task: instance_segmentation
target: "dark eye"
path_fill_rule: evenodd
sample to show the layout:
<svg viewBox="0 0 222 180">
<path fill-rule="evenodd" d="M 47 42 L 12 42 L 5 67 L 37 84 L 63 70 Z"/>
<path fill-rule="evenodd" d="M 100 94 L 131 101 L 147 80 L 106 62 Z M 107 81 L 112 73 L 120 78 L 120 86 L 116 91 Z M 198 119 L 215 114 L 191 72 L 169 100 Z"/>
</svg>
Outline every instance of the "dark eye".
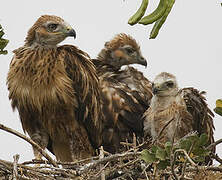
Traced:
<svg viewBox="0 0 222 180">
<path fill-rule="evenodd" d="M 167 83 L 166 81 L 166 85 L 171 88 L 175 85 L 174 84 L 172 81 L 168 81 Z"/>
<path fill-rule="evenodd" d="M 126 48 L 126 51 L 128 54 L 132 54 L 134 51 L 134 49 L 130 48 Z"/>
<path fill-rule="evenodd" d="M 58 26 L 58 24 L 49 24 L 48 27 L 49 30 L 52 31 L 56 30 Z"/>
</svg>

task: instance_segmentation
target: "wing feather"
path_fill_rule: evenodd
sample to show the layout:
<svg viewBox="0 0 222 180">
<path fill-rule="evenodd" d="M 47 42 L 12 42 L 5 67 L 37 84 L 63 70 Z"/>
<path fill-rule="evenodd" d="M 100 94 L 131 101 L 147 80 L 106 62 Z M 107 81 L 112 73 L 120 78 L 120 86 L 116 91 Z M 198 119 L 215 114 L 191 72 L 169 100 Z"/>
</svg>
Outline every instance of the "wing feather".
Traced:
<svg viewBox="0 0 222 180">
<path fill-rule="evenodd" d="M 215 142 L 214 137 L 214 131 L 215 129 L 213 121 L 214 115 L 207 105 L 205 96 L 206 92 L 205 91 L 201 91 L 201 92 L 194 88 L 190 87 L 188 88 L 184 88 L 181 90 L 181 94 L 183 95 L 187 108 L 187 109 L 192 116 L 193 118 L 192 124 L 194 132 L 195 131 L 197 131 L 199 135 L 204 133 L 207 134 L 208 138 L 208 145 L 213 143 Z M 206 157 L 205 162 L 207 164 L 212 164 L 212 160 L 210 157 Z M 216 149 L 214 146 L 211 150 L 212 153 L 215 153 Z"/>
<path fill-rule="evenodd" d="M 149 106 L 149 103 L 152 96 L 151 87 L 151 83 L 144 77 L 142 73 L 131 67 L 121 70 L 116 70 L 111 66 L 103 63 L 103 61 L 93 60 L 94 64 L 95 63 L 100 80 L 100 87 L 102 92 L 103 100 L 103 107 L 102 109 L 104 116 L 103 141 L 104 149 L 108 151 L 113 153 L 119 151 L 123 148 L 120 144 L 121 141 L 133 142 L 133 134 L 136 134 L 138 138 L 143 136 L 143 121 L 142 116 L 143 114 Z"/>
<path fill-rule="evenodd" d="M 78 119 L 81 120 L 88 133 L 89 138 L 92 144 L 96 148 L 100 147 L 101 141 L 101 131 L 102 125 L 99 119 L 100 109 L 100 97 L 98 85 L 98 79 L 95 67 L 90 58 L 88 54 L 82 51 L 74 46 L 70 46 L 66 45 L 60 47 L 60 51 L 68 52 L 64 58 L 65 62 L 65 68 L 67 73 L 69 77 L 73 82 L 73 88 L 75 92 L 79 95 L 78 100 L 79 107 L 78 108 Z M 78 69 L 75 68 L 78 67 Z"/>
<path fill-rule="evenodd" d="M 209 144 L 213 143 L 214 141 L 213 132 L 215 129 L 214 125 L 213 120 L 214 115 L 207 105 L 205 96 L 203 96 L 207 93 L 203 91 L 201 92 L 194 88 L 183 88 L 181 91 L 183 97 L 187 107 L 187 109 L 189 112 L 193 117 L 193 129 L 199 133 L 200 134 L 205 133 L 208 135 L 209 139 Z"/>
</svg>

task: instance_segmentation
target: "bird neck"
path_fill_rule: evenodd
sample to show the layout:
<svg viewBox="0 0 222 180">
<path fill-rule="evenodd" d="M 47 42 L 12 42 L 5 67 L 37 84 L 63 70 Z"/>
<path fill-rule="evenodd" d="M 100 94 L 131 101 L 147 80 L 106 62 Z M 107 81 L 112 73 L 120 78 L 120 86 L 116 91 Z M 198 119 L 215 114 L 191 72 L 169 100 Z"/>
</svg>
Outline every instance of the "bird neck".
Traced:
<svg viewBox="0 0 222 180">
<path fill-rule="evenodd" d="M 55 45 L 51 45 L 43 43 L 42 43 L 35 41 L 31 43 L 27 43 L 24 45 L 31 47 L 31 49 L 35 49 L 39 48 L 44 49 L 55 49 L 59 46 Z"/>
<path fill-rule="evenodd" d="M 113 56 L 112 58 L 110 50 L 104 49 L 102 49 L 98 55 L 97 59 L 100 61 L 100 65 L 102 66 L 105 65 L 103 66 L 108 66 L 108 70 L 109 69 L 112 71 L 118 71 L 121 67 L 122 65 L 119 63 L 115 63 L 119 61 L 117 59 L 113 59 Z"/>
<path fill-rule="evenodd" d="M 150 105 L 152 109 L 156 109 L 160 110 L 165 109 L 175 101 L 175 96 L 159 96 L 155 95 L 155 97 L 154 95 L 151 101 L 151 104 Z"/>
</svg>

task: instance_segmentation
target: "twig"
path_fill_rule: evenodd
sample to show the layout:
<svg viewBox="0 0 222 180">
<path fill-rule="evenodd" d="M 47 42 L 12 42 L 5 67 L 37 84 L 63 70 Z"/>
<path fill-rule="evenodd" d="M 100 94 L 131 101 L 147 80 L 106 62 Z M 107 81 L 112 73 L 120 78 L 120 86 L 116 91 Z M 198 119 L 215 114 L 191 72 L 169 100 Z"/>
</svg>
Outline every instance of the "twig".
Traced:
<svg viewBox="0 0 222 180">
<path fill-rule="evenodd" d="M 14 161 L 13 162 L 13 180 L 17 180 L 18 175 L 17 166 L 19 158 L 19 155 L 17 154 L 13 156 Z"/>
<path fill-rule="evenodd" d="M 174 153 L 173 160 L 171 162 L 171 170 L 172 174 L 175 179 L 176 180 L 178 180 L 178 177 L 175 172 L 174 167 L 176 160 L 176 156 Z"/>
<path fill-rule="evenodd" d="M 62 168 L 52 167 L 47 167 L 45 168 L 50 168 L 50 170 L 45 169 L 41 169 L 33 167 L 30 167 L 22 164 L 18 164 L 16 165 L 23 169 L 28 170 L 29 173 L 39 177 L 42 179 L 55 179 L 50 175 L 61 175 L 61 174 L 68 177 L 72 178 L 76 178 L 75 174 L 77 174 L 76 171 L 71 170 Z M 7 168 L 12 171 L 13 163 L 4 160 L 0 160 L 0 164 L 7 165 Z"/>
<path fill-rule="evenodd" d="M 196 167 L 198 167 L 198 164 L 197 166 L 189 156 L 185 150 L 183 149 L 177 149 L 174 153 L 174 158 L 175 156 L 174 160 L 176 158 L 176 154 L 179 152 L 183 152 L 185 156 L 186 156 L 188 160 L 191 164 L 192 165 Z"/>
<path fill-rule="evenodd" d="M 92 163 L 87 164 L 80 170 L 79 174 L 82 174 L 88 170 L 93 168 L 99 165 L 100 164 L 105 163 L 109 161 L 115 160 L 119 158 L 127 157 L 132 156 L 139 155 L 142 153 L 140 152 L 127 152 L 125 153 L 120 154 L 118 153 L 119 154 L 114 154 L 107 157 L 105 157 L 102 159 L 100 159 Z"/>
<path fill-rule="evenodd" d="M 31 139 L 20 133 L 12 129 L 1 124 L 0 125 L 0 129 L 1 129 L 17 136 L 23 139 L 29 143 L 39 151 L 53 166 L 58 167 L 57 163 L 43 150 L 40 146 Z"/>
<path fill-rule="evenodd" d="M 87 162 L 94 160 L 100 159 L 99 158 L 99 156 L 93 156 L 95 157 L 91 157 L 89 158 L 83 159 L 73 162 L 65 162 L 57 161 L 55 162 L 59 165 L 64 165 L 71 166 L 82 163 Z M 26 161 L 22 163 L 23 165 L 36 164 L 51 164 L 49 161 L 45 160 L 32 159 L 31 161 Z M 106 152 L 105 153 L 106 155 Z"/>
<path fill-rule="evenodd" d="M 102 166 L 101 164 L 100 166 L 101 176 L 101 180 L 105 180 L 105 172 L 103 167 Z M 104 157 L 103 146 L 101 146 L 100 149 L 100 158 L 98 159 L 103 159 Z"/>
<path fill-rule="evenodd" d="M 208 166 L 198 166 L 198 169 L 194 167 L 187 167 L 186 172 L 193 172 L 201 170 L 208 171 L 217 171 L 222 172 L 222 167 Z"/>
<path fill-rule="evenodd" d="M 123 179 L 127 179 L 123 177 L 125 173 L 125 176 L 127 172 L 122 172 L 122 168 L 123 168 L 131 164 L 133 164 L 137 162 L 137 161 L 141 161 L 139 159 L 135 159 L 137 160 L 127 162 L 126 164 L 120 165 L 117 166 L 108 171 L 106 171 L 106 175 L 107 179 L 112 179 L 115 177 L 111 177 L 115 174 L 118 174 L 118 177 L 121 177 Z M 115 178 L 117 178 L 116 176 Z"/>
<path fill-rule="evenodd" d="M 210 149 L 216 146 L 221 143 L 222 143 L 222 139 L 220 139 L 216 141 L 208 146 L 206 149 Z"/>
<path fill-rule="evenodd" d="M 120 142 L 121 145 L 129 146 L 130 147 L 134 147 L 134 144 L 132 143 L 124 142 Z"/>
<path fill-rule="evenodd" d="M 175 136 L 177 129 L 175 131 L 174 129 L 172 141 L 172 146 L 170 150 L 170 158 L 171 170 L 173 177 L 174 175 L 175 180 L 178 180 L 179 178 L 176 174 L 174 168 L 175 163 L 176 159 L 175 154 L 171 153 L 173 152 L 174 144 Z M 178 127 L 178 124 L 179 118 L 176 122 L 176 126 Z M 171 119 L 170 123 L 172 121 Z M 173 157 L 173 161 L 172 159 Z"/>
<path fill-rule="evenodd" d="M 149 163 L 143 170 L 141 174 L 145 173 L 146 177 L 147 177 L 146 169 L 147 171 L 147 169 L 150 165 Z"/>
<path fill-rule="evenodd" d="M 134 161 L 130 161 L 120 166 L 117 167 L 120 169 L 127 166 L 131 164 L 133 164 L 141 160 L 139 159 L 135 159 Z"/>
<path fill-rule="evenodd" d="M 136 136 L 134 132 L 133 135 L 133 147 L 135 148 L 137 143 L 136 142 Z"/>
<path fill-rule="evenodd" d="M 98 176 L 101 174 L 101 180 L 102 180 L 103 177 L 104 175 L 104 178 L 105 178 L 105 171 L 104 171 L 107 166 L 109 165 L 109 162 L 106 163 L 95 176 L 97 177 Z M 104 173 L 103 176 L 102 173 Z M 105 180 L 105 179 L 104 179 Z"/>
<path fill-rule="evenodd" d="M 222 164 L 222 160 L 217 154 L 213 154 L 213 152 L 210 156 L 221 164 Z"/>
<path fill-rule="evenodd" d="M 181 175 L 179 179 L 183 179 L 184 177 L 186 168 L 187 162 L 188 159 L 186 158 L 184 163 L 183 166 Z M 194 146 L 194 144 L 196 142 L 193 142 L 189 150 L 188 154 L 189 156 L 192 151 Z"/>
</svg>

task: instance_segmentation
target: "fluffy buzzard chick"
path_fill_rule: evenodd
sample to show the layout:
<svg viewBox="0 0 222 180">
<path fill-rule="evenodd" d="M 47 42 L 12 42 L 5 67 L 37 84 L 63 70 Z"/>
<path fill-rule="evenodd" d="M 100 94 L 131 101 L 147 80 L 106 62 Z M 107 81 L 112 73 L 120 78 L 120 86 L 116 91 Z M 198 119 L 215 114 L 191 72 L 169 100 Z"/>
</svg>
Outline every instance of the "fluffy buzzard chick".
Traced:
<svg viewBox="0 0 222 180">
<path fill-rule="evenodd" d="M 31 138 L 43 148 L 48 147 L 56 156 L 58 160 L 65 161 L 72 161 L 76 159 L 88 157 L 94 154 L 94 150 L 100 143 L 101 122 L 97 119 L 100 111 L 99 99 L 98 80 L 95 68 L 87 54 L 76 47 L 71 45 L 57 46 L 61 42 L 68 36 L 76 36 L 75 32 L 68 23 L 58 16 L 45 15 L 40 17 L 30 29 L 26 38 L 24 46 L 14 50 L 14 56 L 11 62 L 8 74 L 7 81 L 9 92 L 9 98 L 12 103 L 12 108 L 18 110 L 24 131 L 28 133 Z M 39 156 L 38 152 L 34 148 L 34 154 L 37 158 Z"/>
<path fill-rule="evenodd" d="M 150 107 L 148 109 L 144 114 L 145 119 L 144 122 L 144 134 L 151 134 L 153 138 L 156 138 L 165 125 L 169 123 L 165 128 L 158 139 L 160 143 L 173 140 L 176 141 L 188 134 L 188 133 L 196 131 L 198 134 L 207 133 L 209 140 L 209 144 L 214 142 L 213 132 L 214 130 L 213 120 L 212 117 L 214 116 L 208 107 L 204 96 L 204 92 L 200 92 L 193 88 L 184 88 L 179 90 L 177 82 L 175 76 L 169 73 L 163 72 L 155 77 L 152 87 L 154 96 L 151 101 Z"/>
<path fill-rule="evenodd" d="M 148 79 L 145 78 L 141 72 L 132 67 L 127 66 L 126 68 L 122 68 L 123 65 L 139 64 L 147 66 L 147 62 L 143 57 L 141 53 L 140 48 L 136 41 L 131 36 L 124 34 L 119 34 L 109 41 L 105 43 L 105 47 L 100 52 L 97 59 L 92 60 L 96 66 L 100 81 L 101 94 L 103 102 L 102 109 L 104 115 L 103 142 L 104 149 L 112 153 L 120 151 L 122 147 L 120 144 L 121 141 L 125 141 L 132 142 L 134 132 L 139 137 L 143 137 L 143 126 L 142 115 L 149 106 L 149 102 L 152 96 L 151 85 Z"/>
</svg>

